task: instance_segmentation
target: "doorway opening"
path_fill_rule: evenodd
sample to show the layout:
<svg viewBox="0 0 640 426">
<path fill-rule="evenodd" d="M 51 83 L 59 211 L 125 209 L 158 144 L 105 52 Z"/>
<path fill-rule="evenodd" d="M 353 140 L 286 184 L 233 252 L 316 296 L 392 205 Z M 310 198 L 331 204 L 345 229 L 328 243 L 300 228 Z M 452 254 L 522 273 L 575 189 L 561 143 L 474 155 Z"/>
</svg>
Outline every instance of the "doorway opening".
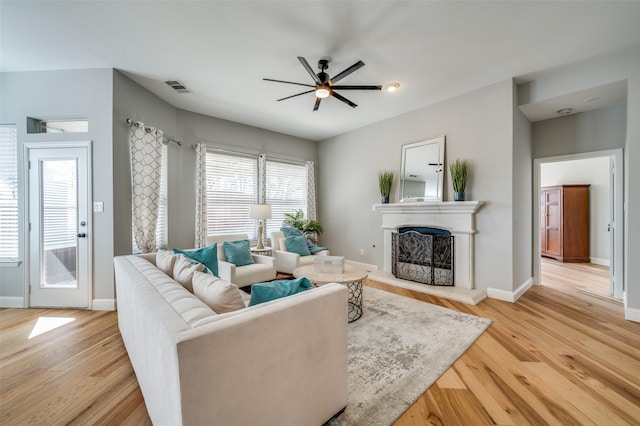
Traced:
<svg viewBox="0 0 640 426">
<path fill-rule="evenodd" d="M 564 285 L 577 286 L 578 290 L 622 300 L 624 291 L 623 282 L 622 176 L 622 149 L 610 150 L 538 159 L 534 160 L 534 183 L 537 194 L 534 198 L 534 257 L 534 283 L 545 285 Z M 577 201 L 573 194 L 568 194 L 567 211 L 563 211 L 563 190 L 569 189 L 578 192 L 578 186 L 587 186 L 588 201 Z M 580 211 L 570 212 L 570 203 Z M 580 225 L 581 220 L 587 223 L 585 231 Z M 567 255 L 562 252 L 565 246 Z M 563 235 L 568 236 L 564 242 Z"/>
</svg>

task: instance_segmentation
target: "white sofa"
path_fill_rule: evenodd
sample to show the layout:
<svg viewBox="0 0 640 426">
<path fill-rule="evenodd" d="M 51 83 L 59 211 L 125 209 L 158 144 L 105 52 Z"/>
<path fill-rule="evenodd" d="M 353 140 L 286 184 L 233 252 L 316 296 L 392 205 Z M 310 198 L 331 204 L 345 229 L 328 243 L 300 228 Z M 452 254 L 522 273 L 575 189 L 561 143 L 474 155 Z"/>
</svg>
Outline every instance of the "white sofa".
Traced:
<svg viewBox="0 0 640 426">
<path fill-rule="evenodd" d="M 218 315 L 191 293 L 155 266 L 155 255 L 119 256 L 114 258 L 119 328 L 145 400 L 153 425 L 202 425 L 207 424 L 230 425 L 320 425 L 347 405 L 347 302 L 346 287 L 338 284 L 327 285 L 284 298 L 235 311 Z"/>
<path fill-rule="evenodd" d="M 285 273 L 292 274 L 295 269 L 299 267 L 314 264 L 316 256 L 329 256 L 329 250 L 324 250 L 313 255 L 301 256 L 297 253 L 289 252 L 286 245 L 284 233 L 280 231 L 275 231 L 271 233 L 271 242 L 273 250 L 273 255 L 275 258 L 277 271 Z"/>
<path fill-rule="evenodd" d="M 239 267 L 234 264 L 227 261 L 223 246 L 224 242 L 229 242 L 243 240 L 248 240 L 248 234 L 221 234 L 207 236 L 206 241 L 207 246 L 217 242 L 218 258 L 218 268 L 219 276 L 227 281 L 235 284 L 239 287 L 244 287 L 256 283 L 269 281 L 276 278 L 277 272 L 274 258 L 270 256 L 251 254 L 255 263 Z"/>
</svg>

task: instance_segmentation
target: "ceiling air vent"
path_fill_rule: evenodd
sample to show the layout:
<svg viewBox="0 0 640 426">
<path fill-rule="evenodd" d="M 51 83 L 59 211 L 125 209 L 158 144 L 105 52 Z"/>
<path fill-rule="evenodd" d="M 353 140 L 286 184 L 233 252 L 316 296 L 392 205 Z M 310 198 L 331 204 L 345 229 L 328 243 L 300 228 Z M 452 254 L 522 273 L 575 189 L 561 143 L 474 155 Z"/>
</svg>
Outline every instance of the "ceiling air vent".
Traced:
<svg viewBox="0 0 640 426">
<path fill-rule="evenodd" d="M 184 84 L 177 80 L 169 80 L 165 81 L 165 85 L 166 84 L 175 90 L 180 93 L 191 93 L 191 92 Z"/>
</svg>

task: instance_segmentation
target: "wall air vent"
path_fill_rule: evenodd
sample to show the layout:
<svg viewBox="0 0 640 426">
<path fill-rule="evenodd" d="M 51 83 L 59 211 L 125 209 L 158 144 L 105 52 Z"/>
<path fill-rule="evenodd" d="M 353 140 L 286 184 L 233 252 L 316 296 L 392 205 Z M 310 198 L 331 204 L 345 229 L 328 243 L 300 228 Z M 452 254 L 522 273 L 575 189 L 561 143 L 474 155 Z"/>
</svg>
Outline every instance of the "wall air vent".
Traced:
<svg viewBox="0 0 640 426">
<path fill-rule="evenodd" d="M 177 80 L 169 80 L 165 81 L 165 85 L 166 84 L 175 90 L 180 93 L 191 93 L 191 92 L 184 84 Z"/>
</svg>

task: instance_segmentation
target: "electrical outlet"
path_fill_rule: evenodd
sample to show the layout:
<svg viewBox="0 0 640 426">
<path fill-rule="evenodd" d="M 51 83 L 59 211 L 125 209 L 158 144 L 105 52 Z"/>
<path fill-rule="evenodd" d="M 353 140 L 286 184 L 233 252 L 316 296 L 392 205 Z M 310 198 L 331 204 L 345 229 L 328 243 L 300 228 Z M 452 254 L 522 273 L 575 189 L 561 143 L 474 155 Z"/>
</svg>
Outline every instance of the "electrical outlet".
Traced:
<svg viewBox="0 0 640 426">
<path fill-rule="evenodd" d="M 93 211 L 96 212 L 104 212 L 104 203 L 102 202 L 94 202 L 93 205 Z"/>
<path fill-rule="evenodd" d="M 365 250 L 364 249 L 360 249 L 360 255 L 365 255 Z"/>
</svg>

